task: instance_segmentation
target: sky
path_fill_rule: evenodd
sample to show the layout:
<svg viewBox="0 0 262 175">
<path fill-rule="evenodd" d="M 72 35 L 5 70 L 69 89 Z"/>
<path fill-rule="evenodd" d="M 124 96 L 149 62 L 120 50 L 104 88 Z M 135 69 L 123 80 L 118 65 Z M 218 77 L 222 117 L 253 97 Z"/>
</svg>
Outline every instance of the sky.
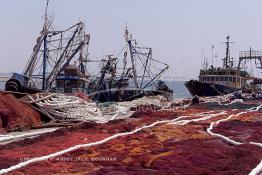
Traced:
<svg viewBox="0 0 262 175">
<path fill-rule="evenodd" d="M 196 78 L 201 67 L 202 53 L 202 49 L 205 56 L 209 58 L 209 63 L 211 63 L 211 46 L 215 45 L 214 52 L 218 57 L 214 61 L 218 66 L 222 64 L 221 60 L 225 55 L 225 45 L 221 42 L 225 41 L 226 36 L 230 35 L 232 39 L 235 43 L 232 46 L 231 54 L 237 61 L 240 50 L 248 50 L 251 45 L 253 49 L 262 50 L 262 0 L 109 0 L 50 0 L 48 13 L 55 17 L 54 23 L 58 28 L 63 29 L 76 23 L 80 20 L 85 22 L 86 29 L 91 36 L 89 50 L 91 59 L 101 59 L 104 55 L 111 54 L 116 54 L 121 50 L 125 43 L 124 36 L 123 38 L 126 21 L 130 32 L 140 45 L 152 47 L 154 58 L 167 63 L 170 67 L 164 77 L 168 78 L 183 79 Z M 32 52 L 32 50 L 43 24 L 43 18 L 46 0 L 0 0 L 0 20 L 1 24 L 0 33 L 1 36 L 0 41 L 0 72 L 8 73 L 11 72 L 22 72 Z"/>
</svg>

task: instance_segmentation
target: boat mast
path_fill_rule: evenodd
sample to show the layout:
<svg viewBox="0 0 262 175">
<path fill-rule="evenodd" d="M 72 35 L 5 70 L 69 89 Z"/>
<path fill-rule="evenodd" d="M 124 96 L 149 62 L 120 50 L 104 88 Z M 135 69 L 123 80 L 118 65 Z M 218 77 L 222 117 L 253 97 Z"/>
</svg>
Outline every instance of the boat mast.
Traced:
<svg viewBox="0 0 262 175">
<path fill-rule="evenodd" d="M 232 67 L 233 67 L 233 58 L 230 57 L 230 44 L 235 42 L 230 42 L 230 36 L 227 36 L 226 38 L 226 42 L 224 42 L 226 45 L 226 56 L 223 60 L 223 68 Z"/>
<path fill-rule="evenodd" d="M 47 42 L 48 26 L 47 12 L 49 1 L 50 0 L 47 0 L 47 2 L 45 12 L 45 20 L 43 29 L 44 37 L 44 44 L 43 59 L 43 69 L 42 84 L 42 90 L 46 90 L 46 78 L 47 62 Z"/>
<path fill-rule="evenodd" d="M 132 37 L 129 37 L 129 33 L 126 25 L 125 34 L 125 38 L 127 43 L 128 43 L 130 54 L 132 66 L 134 79 L 135 87 L 138 88 L 137 75 L 135 65 L 134 56 L 132 42 Z"/>
</svg>

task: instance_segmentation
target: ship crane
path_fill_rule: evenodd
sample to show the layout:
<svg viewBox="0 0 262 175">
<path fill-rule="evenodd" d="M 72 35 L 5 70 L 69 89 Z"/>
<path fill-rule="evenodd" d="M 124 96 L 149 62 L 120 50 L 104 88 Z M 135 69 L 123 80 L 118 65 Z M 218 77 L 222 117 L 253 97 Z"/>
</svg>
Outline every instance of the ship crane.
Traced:
<svg viewBox="0 0 262 175">
<path fill-rule="evenodd" d="M 262 68 L 262 51 L 256 50 L 252 50 L 251 46 L 250 49 L 247 51 L 241 51 L 239 55 L 240 55 L 239 58 L 238 67 L 236 68 L 241 69 L 242 62 L 244 61 L 246 63 L 248 61 L 249 61 L 251 65 L 251 62 L 255 62 L 256 66 L 256 69 L 257 67 L 260 71 Z M 260 77 L 253 77 L 253 79 L 254 85 L 258 84 L 262 84 L 262 78 Z M 262 73 L 261 71 L 260 73 Z"/>
<path fill-rule="evenodd" d="M 258 65 L 257 64 L 257 68 L 262 69 L 262 51 L 256 50 L 252 50 L 251 46 L 250 49 L 247 51 L 241 51 L 240 54 L 239 58 L 238 69 L 241 69 L 241 67 L 240 67 L 242 62 L 244 61 L 246 62 L 247 60 L 251 61 L 255 61 Z M 257 62 L 258 60 L 258 64 Z"/>
</svg>

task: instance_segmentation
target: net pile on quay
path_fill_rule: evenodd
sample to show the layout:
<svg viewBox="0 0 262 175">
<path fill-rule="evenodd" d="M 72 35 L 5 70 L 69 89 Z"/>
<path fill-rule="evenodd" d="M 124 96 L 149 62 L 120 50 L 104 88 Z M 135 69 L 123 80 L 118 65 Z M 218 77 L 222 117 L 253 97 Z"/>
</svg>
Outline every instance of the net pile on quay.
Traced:
<svg viewBox="0 0 262 175">
<path fill-rule="evenodd" d="M 4 135 L 0 136 L 1 147 L 0 152 L 0 163 L 0 173 L 21 173 L 30 174 L 33 170 L 36 174 L 45 171 L 49 174 L 56 173 L 88 173 L 99 174 L 110 173 L 143 174 L 175 173 L 189 174 L 193 172 L 197 174 L 249 174 L 258 174 L 261 170 L 260 162 L 262 158 L 261 140 L 259 136 L 261 128 L 261 114 L 262 98 L 242 95 L 242 99 L 236 99 L 233 94 L 211 98 L 200 98 L 198 102 L 194 100 L 167 101 L 160 96 L 146 97 L 128 102 L 105 103 L 100 106 L 85 98 L 85 100 L 79 97 L 48 93 L 32 95 L 19 99 L 20 103 L 28 107 L 32 106 L 42 115 L 47 113 L 48 121 L 41 121 L 43 125 L 47 123 L 64 123 L 68 120 L 71 125 L 45 130 L 41 130 L 34 133 L 28 133 L 15 137 Z"/>
</svg>

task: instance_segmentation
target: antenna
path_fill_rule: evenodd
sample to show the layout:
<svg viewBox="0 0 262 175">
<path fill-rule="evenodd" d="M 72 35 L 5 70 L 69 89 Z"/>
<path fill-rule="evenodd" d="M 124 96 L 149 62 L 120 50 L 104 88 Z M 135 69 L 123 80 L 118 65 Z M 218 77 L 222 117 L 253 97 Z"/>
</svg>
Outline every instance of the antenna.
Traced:
<svg viewBox="0 0 262 175">
<path fill-rule="evenodd" d="M 49 3 L 50 0 L 47 0 L 46 2 L 45 15 L 44 13 L 45 21 L 45 25 L 47 25 L 47 14 Z"/>
<path fill-rule="evenodd" d="M 215 65 L 217 65 L 217 61 L 218 55 L 216 54 L 214 55 L 215 61 Z"/>
<path fill-rule="evenodd" d="M 205 69 L 209 68 L 208 67 L 208 57 L 206 57 L 205 60 L 206 60 L 205 65 L 206 66 Z"/>
<path fill-rule="evenodd" d="M 202 47 L 202 60 L 201 58 L 202 64 L 201 62 L 202 66 L 201 64 L 203 70 L 205 67 L 205 60 L 204 53 L 204 49 Z"/>
<path fill-rule="evenodd" d="M 214 66 L 214 47 L 216 46 L 212 45 L 212 66 Z"/>
<path fill-rule="evenodd" d="M 129 33 L 127 25 L 127 20 L 125 23 L 125 33 L 124 37 L 125 35 L 125 40 L 128 41 L 129 39 Z"/>
</svg>

